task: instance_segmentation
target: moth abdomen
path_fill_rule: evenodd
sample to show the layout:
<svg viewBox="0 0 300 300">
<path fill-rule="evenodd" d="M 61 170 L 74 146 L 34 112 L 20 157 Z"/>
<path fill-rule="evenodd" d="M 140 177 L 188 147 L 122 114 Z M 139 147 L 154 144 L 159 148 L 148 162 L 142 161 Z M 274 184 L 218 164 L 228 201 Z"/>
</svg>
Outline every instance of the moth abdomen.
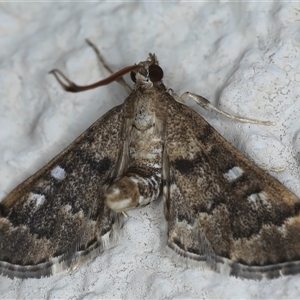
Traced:
<svg viewBox="0 0 300 300">
<path fill-rule="evenodd" d="M 112 210 L 118 213 L 133 209 L 138 206 L 139 192 L 137 185 L 127 176 L 123 176 L 111 184 L 106 191 L 104 197 L 106 205 Z"/>
<path fill-rule="evenodd" d="M 137 207 L 142 207 L 157 199 L 160 193 L 161 187 L 161 177 L 160 170 L 158 171 L 154 168 L 135 167 L 130 170 L 123 176 L 118 179 L 109 186 L 104 195 L 106 204 L 109 208 L 118 213 L 127 211 L 133 209 Z"/>
</svg>

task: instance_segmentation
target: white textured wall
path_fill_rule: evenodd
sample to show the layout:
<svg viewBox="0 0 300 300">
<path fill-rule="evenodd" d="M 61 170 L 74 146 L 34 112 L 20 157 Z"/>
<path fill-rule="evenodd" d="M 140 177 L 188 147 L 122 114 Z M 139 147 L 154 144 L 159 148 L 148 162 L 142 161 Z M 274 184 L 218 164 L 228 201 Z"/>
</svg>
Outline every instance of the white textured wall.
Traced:
<svg viewBox="0 0 300 300">
<path fill-rule="evenodd" d="M 300 125 L 300 75 L 299 62 L 300 42 L 299 3 L 175 3 L 140 3 L 0 3 L 0 201 L 4 198 L 15 186 L 41 167 L 69 144 L 95 120 L 105 112 L 125 99 L 127 93 L 116 83 L 86 93 L 70 94 L 63 91 L 48 71 L 55 67 L 63 71 L 79 84 L 88 84 L 107 76 L 106 71 L 98 65 L 93 52 L 83 41 L 88 38 L 97 44 L 112 69 L 117 70 L 145 59 L 150 51 L 157 54 L 165 73 L 164 83 L 180 94 L 186 91 L 198 93 L 209 99 L 217 106 L 229 112 L 243 116 L 276 122 L 276 126 L 269 127 L 238 123 L 221 117 L 215 113 L 204 112 L 193 103 L 189 103 L 228 140 L 259 165 L 268 168 L 284 168 L 283 173 L 270 172 L 300 197 L 299 173 Z M 149 207 L 131 212 L 118 246 L 105 253 L 72 275 L 64 272 L 49 278 L 27 280 L 0 278 L 0 294 L 3 299 L 61 298 L 65 299 L 130 298 L 292 298 L 300 297 L 299 283 L 300 275 L 259 282 L 238 279 L 215 273 L 205 266 L 194 269 L 177 266 L 176 261 L 164 252 L 165 238 L 165 226 L 160 204 L 154 204 Z"/>
</svg>

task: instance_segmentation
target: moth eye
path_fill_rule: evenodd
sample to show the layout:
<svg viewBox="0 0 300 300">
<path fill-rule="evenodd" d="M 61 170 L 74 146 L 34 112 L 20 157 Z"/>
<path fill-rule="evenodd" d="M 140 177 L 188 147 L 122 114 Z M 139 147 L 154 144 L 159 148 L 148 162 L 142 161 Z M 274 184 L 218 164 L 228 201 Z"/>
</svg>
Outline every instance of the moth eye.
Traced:
<svg viewBox="0 0 300 300">
<path fill-rule="evenodd" d="M 135 72 L 134 74 L 133 72 L 133 70 L 130 74 L 131 79 L 135 84 L 136 82 Z"/>
<path fill-rule="evenodd" d="M 157 65 L 150 65 L 149 68 L 149 75 L 150 79 L 152 82 L 156 82 L 160 81 L 163 77 L 163 72 L 162 68 Z"/>
</svg>

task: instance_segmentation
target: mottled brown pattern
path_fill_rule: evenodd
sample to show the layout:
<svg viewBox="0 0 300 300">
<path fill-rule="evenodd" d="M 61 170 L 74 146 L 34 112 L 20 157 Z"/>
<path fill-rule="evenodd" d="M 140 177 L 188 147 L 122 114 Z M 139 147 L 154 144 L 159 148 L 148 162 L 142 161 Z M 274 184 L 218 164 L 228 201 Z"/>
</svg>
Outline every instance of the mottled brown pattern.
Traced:
<svg viewBox="0 0 300 300">
<path fill-rule="evenodd" d="M 178 102 L 169 94 L 159 78 L 164 73 L 158 67 L 152 68 L 156 74 L 148 74 L 149 66 L 158 65 L 156 57 L 150 54 L 148 60 L 139 64 L 131 76 L 136 83 L 135 88 L 122 106 L 114 108 L 100 119 L 51 162 L 12 191 L 0 206 L 0 273 L 13 277 L 35 277 L 46 276 L 79 263 L 85 257 L 90 258 L 95 249 L 102 252 L 105 241 L 101 238 L 106 234 L 112 235 L 115 225 L 119 223 L 121 215 L 112 213 L 104 204 L 104 193 L 110 207 L 119 213 L 138 206 L 143 206 L 154 200 L 163 191 L 166 218 L 168 222 L 168 246 L 181 255 L 197 261 L 206 261 L 213 269 L 223 271 L 227 268 L 228 275 L 259 279 L 264 275 L 269 278 L 277 277 L 281 274 L 295 274 L 300 272 L 300 200 L 280 183 L 257 167 L 234 148 L 194 111 Z M 55 173 L 57 178 L 51 173 L 58 165 L 66 174 Z"/>
<path fill-rule="evenodd" d="M 116 158 L 122 148 L 122 127 L 123 121 L 122 106 L 117 106 L 96 122 L 67 148 L 50 162 L 46 166 L 17 187 L 0 205 L 1 209 L 0 228 L 0 273 L 10 276 L 29 277 L 47 276 L 51 274 L 52 260 L 59 257 L 66 261 L 66 267 L 71 266 L 77 249 L 85 250 L 85 256 L 93 246 L 98 243 L 101 251 L 101 236 L 111 230 L 114 221 L 109 210 L 104 204 L 103 198 L 104 186 L 112 181 L 112 175 L 117 162 Z M 66 171 L 66 179 L 59 181 L 51 175 L 51 171 L 58 165 Z M 27 201 L 31 193 L 43 195 L 46 199 L 40 206 L 36 206 L 34 201 Z M 46 267 L 43 263 L 47 263 Z"/>
<path fill-rule="evenodd" d="M 216 268 L 216 262 L 226 263 L 232 269 L 231 274 L 242 277 L 259 278 L 264 273 L 269 277 L 277 277 L 284 268 L 286 273 L 293 273 L 300 272 L 300 216 L 299 212 L 300 202 L 297 197 L 275 179 L 258 168 L 233 147 L 220 135 L 198 115 L 191 109 L 174 101 L 171 97 L 164 97 L 168 103 L 169 113 L 166 146 L 170 166 L 171 180 L 177 188 L 170 187 L 169 205 L 169 246 L 182 255 L 195 259 L 213 261 Z M 244 173 L 234 180 L 230 181 L 223 175 L 234 167 L 240 167 Z M 200 245 L 196 246 L 192 238 L 187 238 L 198 234 L 205 238 L 205 242 L 211 251 L 207 254 Z M 247 197 L 258 193 L 262 197 L 256 197 L 256 201 L 252 201 Z"/>
</svg>

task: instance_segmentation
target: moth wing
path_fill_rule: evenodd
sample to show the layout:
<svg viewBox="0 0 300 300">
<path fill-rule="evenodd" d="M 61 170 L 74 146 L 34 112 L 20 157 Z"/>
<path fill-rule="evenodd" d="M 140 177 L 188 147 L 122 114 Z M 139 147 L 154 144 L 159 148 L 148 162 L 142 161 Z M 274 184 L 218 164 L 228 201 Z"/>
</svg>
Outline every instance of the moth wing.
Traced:
<svg viewBox="0 0 300 300">
<path fill-rule="evenodd" d="M 123 124 L 123 116 L 124 104 L 112 109 L 90 127 L 68 147 L 39 171 L 30 177 L 11 192 L 0 205 L 0 274 L 6 275 L 10 277 L 24 277 L 22 278 L 48 276 L 71 266 L 75 268 L 82 261 L 91 257 L 93 253 L 100 253 L 105 247 L 105 243 L 112 238 L 114 228 L 117 224 L 116 219 L 104 204 L 103 195 L 104 189 L 111 181 L 118 167 L 118 158 L 122 154 L 123 144 L 122 132 L 124 131 Z"/>
<path fill-rule="evenodd" d="M 168 221 L 168 246 L 173 249 L 182 256 L 195 260 L 206 260 L 215 270 L 226 270 L 232 275 L 260 279 L 264 273 L 267 277 L 276 277 L 282 274 L 291 274 L 300 272 L 300 217 L 299 212 L 300 202 L 297 197 L 274 178 L 264 172 L 252 163 L 233 147 L 200 116 L 188 107 L 169 99 L 165 143 L 164 174 L 166 185 L 164 192 L 166 203 L 166 213 Z"/>
</svg>

